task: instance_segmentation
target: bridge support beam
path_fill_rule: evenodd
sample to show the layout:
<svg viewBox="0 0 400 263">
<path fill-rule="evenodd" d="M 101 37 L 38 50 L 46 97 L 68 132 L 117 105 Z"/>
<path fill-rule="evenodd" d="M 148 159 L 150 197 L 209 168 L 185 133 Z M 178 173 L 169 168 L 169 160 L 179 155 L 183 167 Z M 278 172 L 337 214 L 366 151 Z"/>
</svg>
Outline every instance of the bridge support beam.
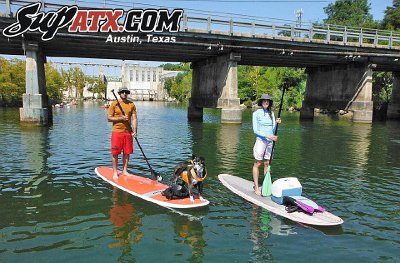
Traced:
<svg viewBox="0 0 400 263">
<path fill-rule="evenodd" d="M 203 118 L 203 108 L 221 108 L 221 123 L 242 123 L 242 113 L 240 107 L 240 100 L 238 96 L 237 67 L 237 62 L 240 61 L 240 55 L 235 53 L 231 53 L 214 58 L 205 60 L 200 62 L 196 62 L 192 64 L 193 69 L 192 86 L 192 95 L 190 101 L 188 112 L 188 118 L 191 120 Z"/>
<path fill-rule="evenodd" d="M 46 90 L 45 75 L 44 62 L 45 64 L 46 58 L 42 53 L 37 42 L 24 42 L 23 46 L 26 56 L 26 92 L 23 96 L 23 106 L 20 110 L 20 122 L 44 126 L 52 124 L 52 110 L 48 102 L 48 98 Z"/>
<path fill-rule="evenodd" d="M 308 73 L 306 92 L 300 117 L 303 119 L 309 119 L 314 117 L 314 108 L 326 109 L 330 111 L 347 110 L 353 112 L 353 121 L 358 122 L 371 123 L 373 110 L 372 93 L 372 69 L 375 65 L 361 64 L 351 64 L 347 65 L 326 66 L 311 68 L 307 68 L 307 75 Z"/>
<path fill-rule="evenodd" d="M 390 102 L 388 106 L 387 115 L 387 119 L 395 119 L 399 120 L 400 118 L 400 72 L 393 72 L 393 88 Z"/>
</svg>

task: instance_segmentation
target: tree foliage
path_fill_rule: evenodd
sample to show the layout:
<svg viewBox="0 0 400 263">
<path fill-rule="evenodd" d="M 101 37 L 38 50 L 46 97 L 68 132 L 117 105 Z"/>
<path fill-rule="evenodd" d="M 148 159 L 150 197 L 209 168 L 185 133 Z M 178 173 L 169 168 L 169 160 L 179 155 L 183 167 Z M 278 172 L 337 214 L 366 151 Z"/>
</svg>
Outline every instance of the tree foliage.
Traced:
<svg viewBox="0 0 400 263">
<path fill-rule="evenodd" d="M 192 79 L 192 71 L 190 68 L 190 64 L 188 63 L 172 64 L 169 63 L 161 65 L 165 71 L 166 70 L 179 71 L 183 71 L 175 77 L 166 79 L 164 83 L 164 89 L 167 89 L 168 94 L 180 102 L 188 102 L 191 95 Z"/>
<path fill-rule="evenodd" d="M 25 93 L 25 62 L 18 60 L 14 60 L 10 62 L 5 59 L 0 58 L 0 106 L 18 106 L 22 105 L 22 94 Z"/>
<path fill-rule="evenodd" d="M 92 97 L 93 99 L 95 98 L 95 94 L 97 94 L 97 98 L 102 98 L 104 97 L 106 93 L 107 85 L 105 81 L 103 76 L 98 76 L 100 77 L 86 77 L 86 82 L 87 90 L 92 93 Z"/>
<path fill-rule="evenodd" d="M 189 99 L 191 95 L 192 81 L 192 72 L 190 71 L 186 71 L 188 72 L 180 73 L 172 80 L 172 84 L 170 88 L 170 95 L 175 98 L 180 102 L 188 102 Z"/>
<path fill-rule="evenodd" d="M 291 108 L 296 109 L 300 109 L 304 98 L 306 76 L 303 69 L 288 68 L 282 67 L 261 67 L 239 66 L 238 71 L 238 82 L 239 98 L 248 106 L 255 102 L 261 95 L 266 93 L 271 95 L 274 101 L 280 101 L 283 88 L 286 88 L 288 91 L 284 101 L 283 108 L 287 109 Z"/>
<path fill-rule="evenodd" d="M 55 103 L 61 101 L 63 96 L 62 90 L 62 86 L 63 82 L 62 75 L 58 72 L 56 67 L 52 64 L 51 63 L 47 63 L 46 65 L 45 63 L 46 86 L 47 94 L 51 103 Z"/>
<path fill-rule="evenodd" d="M 324 12 L 326 13 L 327 17 L 324 21 L 324 23 L 329 24 L 348 26 L 360 27 L 377 28 L 377 23 L 373 19 L 373 17 L 370 13 L 370 5 L 367 0 L 338 0 L 335 2 L 330 4 L 324 8 Z"/>
<path fill-rule="evenodd" d="M 400 28 L 400 0 L 393 0 L 393 6 L 391 6 L 387 7 L 385 11 L 385 15 L 382 22 L 382 25 L 381 25 L 383 29 L 394 30 L 399 30 Z"/>
<path fill-rule="evenodd" d="M 93 78 L 85 75 L 79 67 L 72 68 L 65 70 L 58 71 L 55 65 L 51 63 L 45 63 L 46 91 L 51 104 L 62 101 L 64 96 L 64 92 L 66 92 L 68 98 L 82 98 L 84 89 L 87 87 L 90 92 L 101 97 L 105 96 L 106 84 L 102 78 L 98 77 Z M 16 59 L 9 61 L 3 58 L 0 58 L 0 106 L 22 106 L 22 96 L 26 91 L 25 79 L 26 71 L 25 61 Z"/>
<path fill-rule="evenodd" d="M 173 71 L 184 71 L 186 72 L 190 70 L 190 64 L 188 63 L 181 63 L 177 64 L 168 63 L 160 65 L 164 70 Z"/>
</svg>

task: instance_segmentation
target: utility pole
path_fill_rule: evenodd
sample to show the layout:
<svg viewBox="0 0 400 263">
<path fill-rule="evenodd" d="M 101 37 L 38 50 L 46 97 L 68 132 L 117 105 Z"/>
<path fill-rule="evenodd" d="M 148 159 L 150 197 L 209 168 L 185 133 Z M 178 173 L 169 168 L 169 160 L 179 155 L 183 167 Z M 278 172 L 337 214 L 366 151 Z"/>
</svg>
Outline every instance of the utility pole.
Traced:
<svg viewBox="0 0 400 263">
<path fill-rule="evenodd" d="M 297 10 L 296 9 L 295 14 L 297 19 L 296 20 L 296 27 L 302 27 L 302 21 L 303 9 L 301 8 Z M 300 37 L 301 37 L 301 32 L 298 32 L 297 36 Z"/>
</svg>

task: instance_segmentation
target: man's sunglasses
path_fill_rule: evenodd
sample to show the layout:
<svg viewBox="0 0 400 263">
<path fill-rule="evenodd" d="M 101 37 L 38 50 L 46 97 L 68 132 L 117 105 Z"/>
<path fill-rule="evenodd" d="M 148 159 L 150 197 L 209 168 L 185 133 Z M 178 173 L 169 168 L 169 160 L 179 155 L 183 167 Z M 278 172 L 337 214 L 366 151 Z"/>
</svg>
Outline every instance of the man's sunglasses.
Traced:
<svg viewBox="0 0 400 263">
<path fill-rule="evenodd" d="M 122 94 L 122 93 L 126 94 L 130 94 L 130 91 L 122 91 L 118 94 Z"/>
</svg>

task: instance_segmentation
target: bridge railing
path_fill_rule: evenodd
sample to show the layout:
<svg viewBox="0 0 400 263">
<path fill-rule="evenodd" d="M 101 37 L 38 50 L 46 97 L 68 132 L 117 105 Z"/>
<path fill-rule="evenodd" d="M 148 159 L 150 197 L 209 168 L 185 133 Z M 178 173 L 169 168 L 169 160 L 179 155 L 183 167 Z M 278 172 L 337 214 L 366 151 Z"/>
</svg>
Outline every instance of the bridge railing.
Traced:
<svg viewBox="0 0 400 263">
<path fill-rule="evenodd" d="M 362 47 L 400 48 L 400 33 L 390 31 L 374 29 L 349 27 L 337 25 L 314 25 L 308 28 L 287 24 L 282 25 L 276 24 L 270 24 L 255 22 L 239 21 L 215 19 L 211 17 L 191 17 L 184 15 L 182 20 L 180 30 L 187 32 L 194 32 L 214 34 L 222 34 L 226 35 L 259 38 L 286 39 L 294 41 L 300 41 L 317 42 L 329 44 L 354 45 Z"/>
<path fill-rule="evenodd" d="M 181 21 L 180 30 L 186 32 L 193 32 L 213 34 L 223 34 L 223 35 L 244 37 L 282 39 L 294 41 L 323 43 L 365 47 L 375 47 L 392 49 L 395 48 L 400 48 L 400 33 L 391 31 L 363 28 L 359 28 L 325 24 L 323 25 L 312 25 L 304 27 L 291 23 L 280 24 L 276 22 L 267 22 L 256 20 L 243 20 L 223 19 L 211 16 L 203 17 L 189 16 L 185 14 Z M 97 8 L 108 7 L 122 8 L 126 10 L 133 8 L 134 6 L 121 5 L 119 1 L 109 1 L 107 6 L 107 0 L 101 0 L 103 6 L 99 6 L 99 2 L 85 1 L 84 6 L 80 4 L 84 1 L 78 0 L 72 0 L 65 4 L 75 4 L 79 3 L 79 7 L 84 8 L 94 8 L 94 4 Z M 19 0 L 0 0 L 0 9 L 2 5 L 6 16 L 12 16 L 12 11 L 17 9 L 22 6 L 29 4 L 38 2 L 39 1 Z M 62 7 L 64 4 L 41 0 L 43 10 L 52 10 Z"/>
</svg>

